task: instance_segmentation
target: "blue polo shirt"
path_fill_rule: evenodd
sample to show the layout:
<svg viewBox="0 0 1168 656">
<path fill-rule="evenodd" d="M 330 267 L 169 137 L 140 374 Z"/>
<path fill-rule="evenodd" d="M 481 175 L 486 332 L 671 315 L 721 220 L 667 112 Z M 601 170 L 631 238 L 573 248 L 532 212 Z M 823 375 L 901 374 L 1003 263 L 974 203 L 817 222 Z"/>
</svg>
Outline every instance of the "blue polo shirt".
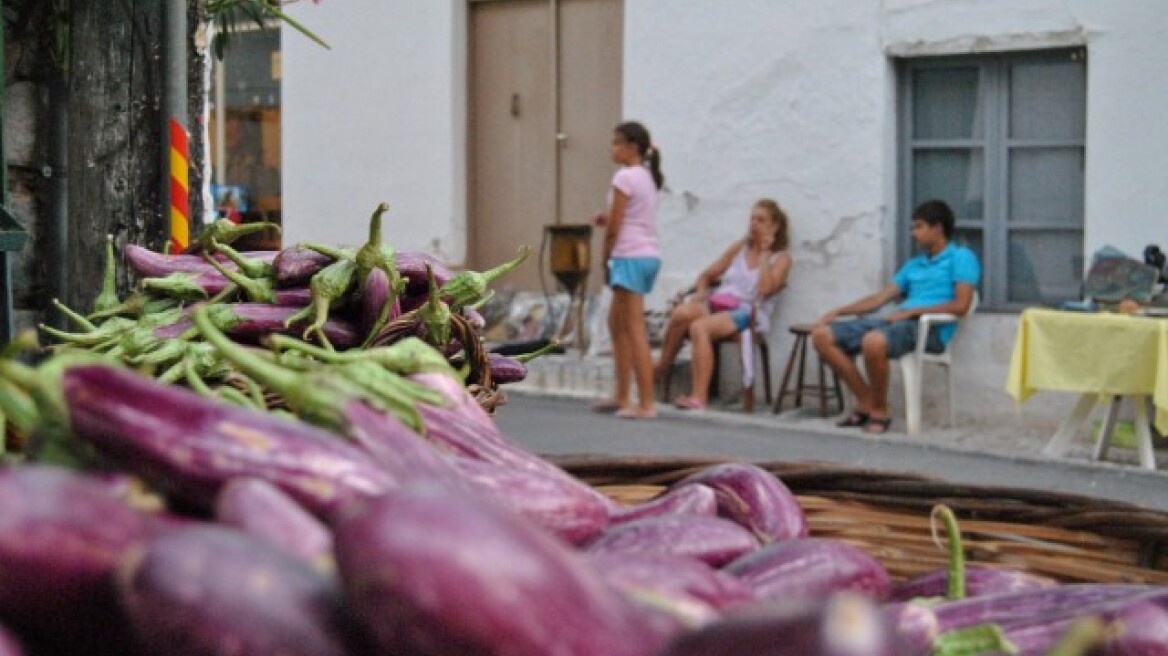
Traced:
<svg viewBox="0 0 1168 656">
<path fill-rule="evenodd" d="M 975 254 L 968 248 L 950 242 L 940 253 L 931 257 L 926 253 L 919 254 L 906 262 L 894 276 L 893 282 L 906 297 L 900 305 L 901 309 L 910 309 L 935 305 L 952 301 L 955 297 L 956 283 L 965 283 L 976 286 L 980 278 L 981 268 Z M 943 344 L 947 344 L 957 328 L 956 323 L 938 326 L 938 334 Z"/>
</svg>

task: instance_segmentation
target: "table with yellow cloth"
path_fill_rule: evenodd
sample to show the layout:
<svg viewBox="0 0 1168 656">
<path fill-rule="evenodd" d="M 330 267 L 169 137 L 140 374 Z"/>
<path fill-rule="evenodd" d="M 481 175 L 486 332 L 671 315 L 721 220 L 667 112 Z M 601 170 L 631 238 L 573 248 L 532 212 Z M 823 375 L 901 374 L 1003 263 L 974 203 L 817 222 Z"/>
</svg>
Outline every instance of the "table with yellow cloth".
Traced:
<svg viewBox="0 0 1168 656">
<path fill-rule="evenodd" d="M 1108 407 L 1095 447 L 1094 458 L 1101 459 L 1106 453 L 1120 400 L 1128 398 L 1135 409 L 1135 425 L 1141 467 L 1156 469 L 1148 412 L 1149 398 L 1154 408 L 1154 422 L 1158 431 L 1168 435 L 1168 319 L 1124 314 L 1075 312 L 1036 308 L 1024 311 L 1021 315 L 1005 389 L 1020 404 L 1038 390 L 1080 392 L 1080 400 L 1044 449 L 1044 454 L 1057 457 L 1063 455 L 1075 435 L 1097 404 Z"/>
</svg>

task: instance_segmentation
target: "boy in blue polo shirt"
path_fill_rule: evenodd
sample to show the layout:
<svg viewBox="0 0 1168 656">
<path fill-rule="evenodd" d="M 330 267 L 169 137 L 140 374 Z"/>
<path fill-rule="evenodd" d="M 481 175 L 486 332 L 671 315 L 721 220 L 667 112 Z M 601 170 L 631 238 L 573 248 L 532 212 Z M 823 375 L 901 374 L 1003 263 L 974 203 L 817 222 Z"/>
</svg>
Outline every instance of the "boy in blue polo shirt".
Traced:
<svg viewBox="0 0 1168 656">
<path fill-rule="evenodd" d="M 955 223 L 953 211 L 945 202 L 934 200 L 921 204 L 912 214 L 912 237 L 922 252 L 905 263 L 881 291 L 830 311 L 819 319 L 811 334 L 813 343 L 821 358 L 835 370 L 858 400 L 855 411 L 837 425 L 848 427 L 863 427 L 867 433 L 885 433 L 892 422 L 888 406 L 889 362 L 915 349 L 918 331 L 917 319 L 926 313 L 948 313 L 963 317 L 970 307 L 981 270 L 977 257 L 967 248 L 950 243 Z M 956 323 L 932 327 L 927 338 L 926 351 L 941 352 L 956 330 Z M 898 310 L 884 317 L 863 317 L 855 320 L 835 322 L 836 317 L 869 313 L 897 299 L 903 299 Z M 860 373 L 854 358 L 862 353 L 868 379 Z"/>
</svg>

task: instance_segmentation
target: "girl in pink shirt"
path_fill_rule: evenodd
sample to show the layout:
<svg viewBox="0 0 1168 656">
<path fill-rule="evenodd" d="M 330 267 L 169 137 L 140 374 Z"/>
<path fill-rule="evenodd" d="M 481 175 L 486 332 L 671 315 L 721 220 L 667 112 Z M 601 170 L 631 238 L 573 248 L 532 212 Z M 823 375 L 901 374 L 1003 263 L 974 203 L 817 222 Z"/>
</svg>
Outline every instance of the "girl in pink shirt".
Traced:
<svg viewBox="0 0 1168 656">
<path fill-rule="evenodd" d="M 615 128 L 611 147 L 612 159 L 622 167 L 615 173 L 609 195 L 609 210 L 595 219 L 598 225 L 606 227 L 603 252 L 607 268 L 607 282 L 614 294 L 608 318 L 613 347 L 615 374 L 614 398 L 594 405 L 598 411 L 614 410 L 621 418 L 648 419 L 657 416 L 653 393 L 653 366 L 644 314 L 644 296 L 651 291 L 660 267 L 660 253 L 656 229 L 656 212 L 663 176 L 660 170 L 660 153 L 652 145 L 648 131 L 638 122 L 625 122 Z M 635 406 L 631 401 L 631 382 L 635 376 L 638 398 Z"/>
</svg>

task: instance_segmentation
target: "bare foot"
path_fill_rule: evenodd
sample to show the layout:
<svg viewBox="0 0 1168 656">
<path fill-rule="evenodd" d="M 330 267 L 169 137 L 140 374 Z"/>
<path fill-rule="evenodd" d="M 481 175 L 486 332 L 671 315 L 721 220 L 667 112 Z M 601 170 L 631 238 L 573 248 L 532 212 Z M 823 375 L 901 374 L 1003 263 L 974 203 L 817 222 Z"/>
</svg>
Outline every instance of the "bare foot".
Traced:
<svg viewBox="0 0 1168 656">
<path fill-rule="evenodd" d="M 652 407 L 647 409 L 638 407 L 628 407 L 617 411 L 616 416 L 623 419 L 633 419 L 644 420 L 655 419 L 657 415 L 656 407 Z"/>
</svg>

